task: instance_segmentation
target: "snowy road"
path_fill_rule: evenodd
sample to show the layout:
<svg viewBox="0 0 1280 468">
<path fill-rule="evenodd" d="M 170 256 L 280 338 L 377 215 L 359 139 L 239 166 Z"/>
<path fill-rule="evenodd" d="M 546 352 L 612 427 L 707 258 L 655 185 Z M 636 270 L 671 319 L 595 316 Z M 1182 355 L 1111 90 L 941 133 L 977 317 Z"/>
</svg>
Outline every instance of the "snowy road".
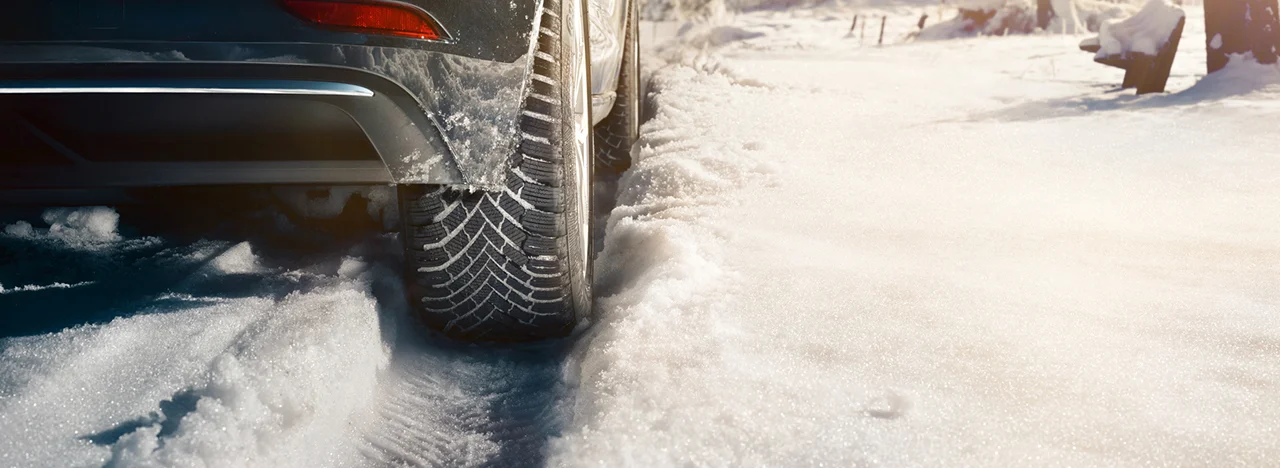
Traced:
<svg viewBox="0 0 1280 468">
<path fill-rule="evenodd" d="M 444 344 L 409 325 L 395 278 L 394 239 L 369 231 L 296 243 L 234 233 L 212 240 L 147 231 L 125 212 L 84 210 L 14 215 L 0 238 L 0 311 L 11 330 L 0 343 L 0 466 L 348 466 L 352 465 L 535 466 L 1114 466 L 1268 466 L 1280 458 L 1280 163 L 1272 141 L 1280 70 L 1239 65 L 1201 81 L 1204 41 L 1199 10 L 1192 9 L 1168 94 L 1138 98 L 1114 89 L 1122 72 L 1100 66 L 1074 47 L 1081 37 L 1039 36 L 914 43 L 877 48 L 844 36 L 852 9 L 834 8 L 740 15 L 730 26 L 691 28 L 674 44 L 653 49 L 652 111 L 636 167 L 621 180 L 597 270 L 598 311 L 592 330 L 572 342 L 508 349 Z M 902 28 L 919 9 L 886 9 Z"/>
<path fill-rule="evenodd" d="M 542 460 L 547 434 L 557 431 L 563 391 L 560 376 L 565 343 L 508 349 L 489 349 L 458 345 L 427 337 L 406 318 L 406 309 L 396 274 L 398 241 L 369 229 L 341 237 L 326 234 L 335 224 L 302 228 L 252 215 L 227 220 L 256 231 L 251 241 L 238 242 L 121 236 L 113 210 L 52 211 L 51 230 L 14 228 L 4 240 L 4 279 L 30 277 L 61 281 L 66 287 L 5 289 L 0 294 L 12 337 L 4 340 L 0 385 L 0 466 L 259 466 L 521 465 Z M 40 333 L 80 323 L 101 323 L 53 333 Z M 215 227 L 204 232 L 225 238 L 236 235 Z M 33 276 L 32 263 L 45 266 Z M 191 220 L 166 218 L 178 225 Z"/>
</svg>

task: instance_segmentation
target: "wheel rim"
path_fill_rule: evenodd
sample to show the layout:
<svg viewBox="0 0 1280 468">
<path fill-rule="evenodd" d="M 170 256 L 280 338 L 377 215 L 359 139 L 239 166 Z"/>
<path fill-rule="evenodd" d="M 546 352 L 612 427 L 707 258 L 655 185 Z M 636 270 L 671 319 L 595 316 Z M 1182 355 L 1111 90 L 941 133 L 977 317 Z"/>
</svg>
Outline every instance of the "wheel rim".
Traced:
<svg viewBox="0 0 1280 468">
<path fill-rule="evenodd" d="M 590 85 L 588 24 L 584 0 L 563 0 L 569 3 L 562 9 L 565 13 L 562 23 L 564 44 L 573 46 L 566 65 L 569 77 L 567 93 L 570 124 L 566 150 L 574 152 L 564 156 L 573 160 L 577 210 L 576 219 L 566 219 L 577 224 L 577 239 L 570 238 L 572 252 L 569 273 L 575 277 L 573 284 L 582 284 L 582 290 L 575 294 L 574 303 L 579 315 L 589 313 L 592 278 L 591 246 L 592 182 L 594 177 L 593 164 Z"/>
<path fill-rule="evenodd" d="M 631 56 L 631 69 L 632 93 L 629 112 L 631 125 L 630 131 L 633 142 L 638 140 L 640 123 L 640 106 L 643 89 L 641 88 L 639 47 L 640 41 L 639 17 L 637 3 L 633 0 L 631 4 L 628 29 L 632 39 L 629 45 Z"/>
</svg>

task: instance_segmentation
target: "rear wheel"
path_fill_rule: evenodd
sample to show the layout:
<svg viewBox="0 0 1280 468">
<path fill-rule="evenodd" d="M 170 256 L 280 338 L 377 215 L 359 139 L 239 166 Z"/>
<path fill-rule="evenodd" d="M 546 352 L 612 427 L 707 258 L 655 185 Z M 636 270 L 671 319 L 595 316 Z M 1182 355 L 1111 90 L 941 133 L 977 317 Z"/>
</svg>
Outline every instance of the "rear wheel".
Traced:
<svg viewBox="0 0 1280 468">
<path fill-rule="evenodd" d="M 586 25 L 582 1 L 544 0 L 530 92 L 523 105 L 520 123 L 521 141 L 512 157 L 504 191 L 464 191 L 441 186 L 407 185 L 399 188 L 406 254 L 408 296 L 414 311 L 427 326 L 459 339 L 491 341 L 528 341 L 566 336 L 590 310 L 591 304 L 590 223 L 592 164 Z"/>
<path fill-rule="evenodd" d="M 635 0 L 632 1 L 628 13 L 622 60 L 619 75 L 615 102 L 611 112 L 596 127 L 594 131 L 596 169 L 605 176 L 620 174 L 630 167 L 632 147 L 637 139 L 640 119 L 640 97 L 641 92 L 639 62 L 639 19 Z"/>
</svg>

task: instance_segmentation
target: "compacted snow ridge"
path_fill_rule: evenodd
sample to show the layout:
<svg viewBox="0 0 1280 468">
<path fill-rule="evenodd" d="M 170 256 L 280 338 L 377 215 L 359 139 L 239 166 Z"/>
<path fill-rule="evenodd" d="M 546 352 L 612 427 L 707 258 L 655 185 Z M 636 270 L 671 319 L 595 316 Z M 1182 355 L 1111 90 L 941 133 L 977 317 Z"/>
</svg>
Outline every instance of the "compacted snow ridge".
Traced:
<svg viewBox="0 0 1280 468">
<path fill-rule="evenodd" d="M 1185 6 L 1186 28 L 1166 93 L 1138 96 L 1116 89 L 1122 71 L 1100 66 L 1076 48 L 1082 33 L 912 41 L 920 14 L 941 18 L 935 2 L 832 4 L 728 14 L 698 24 L 643 23 L 648 99 L 635 165 L 606 193 L 591 326 L 574 339 L 516 347 L 454 343 L 416 326 L 397 276 L 401 266 L 388 190 L 281 191 L 269 197 L 285 205 L 193 231 L 187 226 L 215 215 L 197 211 L 185 222 L 156 223 L 137 207 L 55 208 L 0 214 L 0 466 L 563 466 L 1272 466 L 1280 456 L 1280 241 L 1280 160 L 1269 138 L 1280 99 L 1280 69 L 1238 56 L 1222 71 L 1204 77 L 1203 9 Z M 848 32 L 852 15 L 886 20 L 885 46 Z M 669 8 L 736 10 L 743 5 L 675 2 Z"/>
</svg>

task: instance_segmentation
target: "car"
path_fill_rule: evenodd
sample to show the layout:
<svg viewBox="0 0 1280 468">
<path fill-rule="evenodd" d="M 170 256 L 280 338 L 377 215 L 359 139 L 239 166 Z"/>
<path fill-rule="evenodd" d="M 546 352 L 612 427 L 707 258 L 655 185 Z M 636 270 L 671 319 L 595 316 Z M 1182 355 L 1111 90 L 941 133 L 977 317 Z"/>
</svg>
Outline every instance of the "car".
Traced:
<svg viewBox="0 0 1280 468">
<path fill-rule="evenodd" d="M 639 122 L 638 17 L 634 0 L 491 0 L 468 3 L 434 0 L 8 0 L 0 28 L 0 192 L 26 200 L 66 200 L 69 192 L 196 186 L 283 185 L 394 185 L 399 204 L 407 293 L 415 315 L 429 327 L 459 340 L 530 341 L 568 336 L 592 310 L 592 184 L 598 175 L 627 169 Z"/>
</svg>

